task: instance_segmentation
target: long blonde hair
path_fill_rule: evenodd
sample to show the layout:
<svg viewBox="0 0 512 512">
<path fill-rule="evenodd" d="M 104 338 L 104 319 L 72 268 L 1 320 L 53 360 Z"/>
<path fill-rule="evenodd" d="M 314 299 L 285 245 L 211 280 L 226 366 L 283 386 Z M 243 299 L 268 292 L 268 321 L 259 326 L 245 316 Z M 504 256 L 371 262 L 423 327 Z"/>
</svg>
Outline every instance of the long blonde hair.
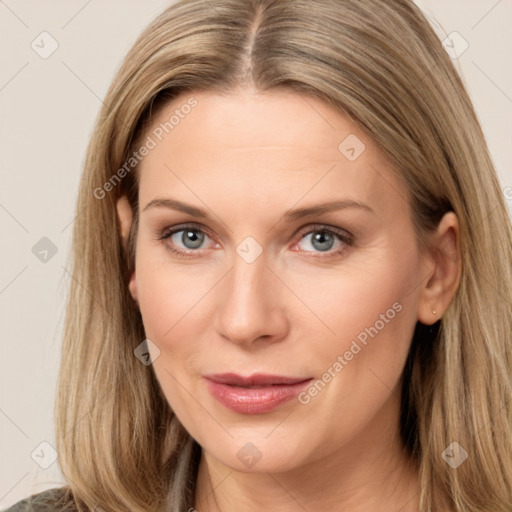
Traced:
<svg viewBox="0 0 512 512">
<path fill-rule="evenodd" d="M 183 511 L 193 506 L 200 447 L 183 428 L 164 397 L 151 366 L 142 365 L 133 351 L 145 338 L 141 316 L 128 291 L 127 282 L 133 267 L 138 214 L 137 170 L 117 172 L 129 160 L 158 108 L 180 93 L 207 89 L 231 93 L 244 84 L 263 92 L 280 86 L 319 98 L 355 121 L 378 144 L 408 188 L 418 241 L 435 228 L 444 213 L 451 210 L 459 217 L 463 273 L 457 293 L 441 321 L 431 328 L 417 325 L 403 379 L 401 434 L 420 471 L 420 512 L 441 511 L 440 495 L 448 495 L 450 508 L 458 512 L 512 511 L 512 350 L 512 230 L 500 185 L 483 134 L 467 92 L 451 60 L 419 8 L 410 0 L 179 0 L 163 12 L 147 27 L 126 56 L 105 98 L 88 149 L 76 208 L 70 285 L 55 413 L 57 446 L 60 466 L 80 510 L 129 511 Z M 122 193 L 127 195 L 133 208 L 134 220 L 128 246 L 122 245 L 115 205 Z M 443 460 L 443 451 L 454 441 L 468 452 L 468 458 L 455 470 Z"/>
</svg>

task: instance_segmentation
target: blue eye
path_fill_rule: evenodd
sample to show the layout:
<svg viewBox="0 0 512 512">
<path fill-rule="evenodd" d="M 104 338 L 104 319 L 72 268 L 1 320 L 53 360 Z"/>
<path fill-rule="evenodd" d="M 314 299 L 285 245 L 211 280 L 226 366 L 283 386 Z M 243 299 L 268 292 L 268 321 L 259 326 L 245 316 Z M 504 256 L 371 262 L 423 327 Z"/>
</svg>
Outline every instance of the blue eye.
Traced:
<svg viewBox="0 0 512 512">
<path fill-rule="evenodd" d="M 203 231 L 193 226 L 178 226 L 165 231 L 159 239 L 166 241 L 167 248 L 173 253 L 191 257 L 191 252 L 198 252 L 197 250 L 202 244 L 207 236 Z M 184 249 L 176 248 L 178 242 L 184 246 Z M 167 241 L 173 242 L 168 244 Z"/>
<path fill-rule="evenodd" d="M 306 252 L 313 252 L 315 257 L 322 257 L 322 253 L 326 253 L 326 257 L 335 256 L 344 253 L 346 249 L 354 244 L 353 237 L 346 232 L 323 225 L 316 225 L 312 226 L 309 226 L 308 229 L 301 231 L 298 235 L 303 235 L 300 241 L 304 240 L 312 234 L 310 245 L 318 250 L 314 251 L 303 251 Z M 332 249 L 336 239 L 338 240 L 339 244 L 337 248 L 333 250 Z"/>
<path fill-rule="evenodd" d="M 324 230 L 325 231 L 317 231 L 311 232 L 305 236 L 301 241 L 312 235 L 311 241 L 311 245 L 321 252 L 326 252 L 330 250 L 334 244 L 337 236 L 331 233 Z"/>
<path fill-rule="evenodd" d="M 298 241 L 300 242 L 310 235 L 313 235 L 310 243 L 315 251 L 308 250 L 302 251 L 307 253 L 312 252 L 317 254 L 313 257 L 321 256 L 322 253 L 326 253 L 326 256 L 331 256 L 338 255 L 354 244 L 353 237 L 346 232 L 328 227 L 324 225 L 316 225 L 299 233 L 303 237 Z M 206 239 L 210 237 L 201 229 L 192 225 L 183 225 L 165 229 L 158 238 L 164 241 L 167 248 L 172 253 L 187 257 L 194 257 Z M 332 249 L 337 238 L 339 246 L 333 250 Z M 180 243 L 182 248 L 178 247 Z"/>
</svg>

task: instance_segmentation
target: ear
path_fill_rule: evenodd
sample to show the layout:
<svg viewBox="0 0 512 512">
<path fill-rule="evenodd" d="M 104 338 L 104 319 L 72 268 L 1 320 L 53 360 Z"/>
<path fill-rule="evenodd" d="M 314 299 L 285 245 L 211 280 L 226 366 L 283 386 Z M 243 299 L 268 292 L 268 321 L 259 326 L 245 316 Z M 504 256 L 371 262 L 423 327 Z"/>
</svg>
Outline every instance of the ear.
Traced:
<svg viewBox="0 0 512 512">
<path fill-rule="evenodd" d="M 122 238 L 125 245 L 127 244 L 128 237 L 132 223 L 133 218 L 131 206 L 126 195 L 122 195 L 118 200 L 116 204 L 117 213 L 120 225 L 120 229 Z"/>
<path fill-rule="evenodd" d="M 128 238 L 133 220 L 133 215 L 131 206 L 125 194 L 119 198 L 116 204 L 117 213 L 120 226 L 120 231 L 124 247 L 127 248 Z M 130 278 L 129 287 L 130 292 L 135 301 L 138 301 L 137 293 L 135 272 L 133 272 Z"/>
<path fill-rule="evenodd" d="M 418 305 L 418 320 L 425 325 L 431 325 L 438 321 L 450 304 L 458 288 L 462 272 L 462 264 L 460 248 L 460 231 L 457 217 L 454 212 L 447 212 L 440 222 L 436 232 L 429 240 L 426 257 L 430 271 L 427 277 L 423 282 Z"/>
</svg>

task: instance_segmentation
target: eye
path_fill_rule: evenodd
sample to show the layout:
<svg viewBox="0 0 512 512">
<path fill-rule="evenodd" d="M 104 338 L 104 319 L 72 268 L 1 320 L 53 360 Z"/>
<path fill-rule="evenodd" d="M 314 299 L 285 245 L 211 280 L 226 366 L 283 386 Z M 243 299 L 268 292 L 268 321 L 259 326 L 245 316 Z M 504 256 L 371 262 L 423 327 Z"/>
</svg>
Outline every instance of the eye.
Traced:
<svg viewBox="0 0 512 512">
<path fill-rule="evenodd" d="M 202 230 L 192 225 L 187 225 L 183 226 L 178 226 L 165 230 L 159 238 L 160 240 L 164 240 L 168 249 L 173 253 L 179 254 L 185 256 L 193 256 L 192 252 L 198 252 L 196 249 L 200 248 L 206 238 L 209 238 L 207 234 Z M 183 248 L 179 248 L 181 244 Z"/>
<path fill-rule="evenodd" d="M 353 237 L 346 232 L 342 232 L 341 230 L 330 228 L 324 225 L 316 225 L 306 231 L 302 231 L 298 234 L 303 235 L 301 242 L 309 238 L 311 239 L 307 245 L 314 248 L 311 250 L 306 248 L 304 252 L 328 253 L 328 256 L 338 255 L 344 252 L 348 246 L 352 246 L 354 243 Z M 333 251 L 333 246 L 336 246 L 336 238 L 338 241 L 337 247 Z"/>
<path fill-rule="evenodd" d="M 354 245 L 353 237 L 347 232 L 324 225 L 315 225 L 306 230 L 299 231 L 299 236 L 302 236 L 299 243 L 305 240 L 312 235 L 309 245 L 314 249 L 300 249 L 304 252 L 309 252 L 318 253 L 313 257 L 317 257 L 326 252 L 328 257 L 341 254 L 350 246 Z M 192 225 L 181 225 L 166 229 L 157 238 L 163 241 L 170 252 L 187 257 L 192 257 L 196 255 L 206 239 L 210 237 L 206 234 L 204 230 Z M 332 250 L 337 241 L 338 241 L 337 248 Z"/>
</svg>

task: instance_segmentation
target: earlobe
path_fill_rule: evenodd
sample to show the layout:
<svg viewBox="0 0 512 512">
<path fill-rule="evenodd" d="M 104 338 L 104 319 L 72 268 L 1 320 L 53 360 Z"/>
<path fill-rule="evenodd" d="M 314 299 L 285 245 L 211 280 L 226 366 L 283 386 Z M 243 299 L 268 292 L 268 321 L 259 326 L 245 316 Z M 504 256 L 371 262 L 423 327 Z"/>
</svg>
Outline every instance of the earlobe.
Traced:
<svg viewBox="0 0 512 512">
<path fill-rule="evenodd" d="M 418 320 L 425 325 L 432 325 L 440 319 L 452 301 L 460 282 L 462 267 L 460 255 L 460 233 L 458 220 L 454 212 L 448 212 L 440 222 L 436 233 L 431 239 L 428 256 L 430 271 L 423 284 L 418 306 Z"/>
<path fill-rule="evenodd" d="M 130 279 L 129 285 L 129 289 L 132 296 L 135 301 L 138 305 L 138 298 L 136 281 L 135 272 L 133 272 Z"/>
</svg>

